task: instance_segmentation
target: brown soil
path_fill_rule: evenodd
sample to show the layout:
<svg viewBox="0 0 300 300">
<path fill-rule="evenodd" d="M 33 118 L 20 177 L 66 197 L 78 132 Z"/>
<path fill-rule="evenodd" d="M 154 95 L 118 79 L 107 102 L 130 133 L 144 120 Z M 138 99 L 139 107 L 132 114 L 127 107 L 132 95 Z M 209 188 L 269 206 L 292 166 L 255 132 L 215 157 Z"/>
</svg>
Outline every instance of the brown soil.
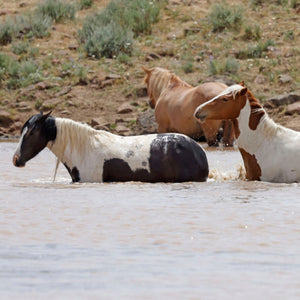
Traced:
<svg viewBox="0 0 300 300">
<path fill-rule="evenodd" d="M 109 1 L 97 0 L 91 9 L 79 11 L 74 22 L 69 21 L 63 24 L 53 24 L 50 37 L 43 39 L 35 39 L 31 46 L 40 49 L 36 59 L 41 63 L 49 63 L 49 73 L 61 78 L 61 81 L 47 82 L 15 90 L 0 89 L 0 109 L 8 111 L 15 124 L 1 128 L 2 134 L 17 135 L 22 123 L 29 117 L 40 110 L 53 110 L 53 115 L 67 117 L 91 124 L 93 119 L 101 118 L 103 124 L 97 125 L 113 131 L 121 125 L 119 133 L 131 134 L 138 114 L 149 108 L 142 84 L 144 75 L 141 66 L 160 66 L 174 71 L 179 77 L 195 86 L 209 77 L 208 65 L 211 58 L 221 62 L 241 49 L 245 49 L 250 42 L 243 39 L 244 29 L 237 33 L 226 31 L 213 34 L 206 20 L 213 2 L 208 0 L 195 0 L 185 1 L 171 0 L 161 12 L 160 22 L 154 24 L 151 36 L 142 36 L 136 41 L 134 54 L 128 63 L 120 63 L 115 59 L 105 59 L 97 60 L 86 57 L 82 51 L 78 50 L 78 31 L 85 16 L 104 7 Z M 264 100 L 272 96 L 300 90 L 299 65 L 300 16 L 294 8 L 278 6 L 274 0 L 255 11 L 250 8 L 250 1 L 232 1 L 226 2 L 244 5 L 245 24 L 260 24 L 263 40 L 272 39 L 276 45 L 270 48 L 263 58 L 238 60 L 240 65 L 239 73 L 232 78 L 237 81 L 242 80 L 259 99 Z M 0 13 L 2 20 L 11 15 L 15 15 L 35 8 L 39 0 L 9 1 L 5 0 L 0 3 Z M 284 108 L 267 111 L 276 121 L 292 129 L 300 130 L 300 118 L 298 114 L 290 116 L 284 114 Z M 87 80 L 79 83 L 78 78 L 63 73 L 62 65 L 72 61 L 83 66 L 88 70 Z M 191 73 L 185 73 L 182 66 L 192 57 L 193 69 Z M 132 110 L 126 113 L 118 113 L 118 109 L 126 102 Z M 292 79 L 285 83 L 280 82 L 280 76 L 284 74 L 289 75 Z M 1 51 L 11 55 L 11 45 L 1 47 Z M 286 32 L 293 32 L 291 39 Z M 161 54 L 153 56 L 149 57 L 150 53 Z M 195 28 L 195 32 L 187 30 Z M 185 36 L 184 32 L 192 32 Z M 260 75 L 260 80 L 256 79 Z"/>
</svg>

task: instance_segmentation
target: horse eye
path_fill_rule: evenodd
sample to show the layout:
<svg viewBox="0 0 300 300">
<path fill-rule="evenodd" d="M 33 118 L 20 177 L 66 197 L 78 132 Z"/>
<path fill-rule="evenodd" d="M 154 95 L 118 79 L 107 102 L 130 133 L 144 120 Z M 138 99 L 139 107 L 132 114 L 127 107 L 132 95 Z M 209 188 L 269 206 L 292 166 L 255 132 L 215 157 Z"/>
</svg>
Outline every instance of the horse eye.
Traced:
<svg viewBox="0 0 300 300">
<path fill-rule="evenodd" d="M 226 98 L 222 98 L 223 101 L 226 102 L 229 100 Z"/>
</svg>

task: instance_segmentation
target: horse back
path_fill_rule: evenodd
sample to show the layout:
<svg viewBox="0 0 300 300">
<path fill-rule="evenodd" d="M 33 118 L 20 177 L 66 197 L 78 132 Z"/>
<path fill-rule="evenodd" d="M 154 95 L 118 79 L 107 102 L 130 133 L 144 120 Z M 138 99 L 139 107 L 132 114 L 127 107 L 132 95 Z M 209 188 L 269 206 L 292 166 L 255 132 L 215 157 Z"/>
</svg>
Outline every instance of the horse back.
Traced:
<svg viewBox="0 0 300 300">
<path fill-rule="evenodd" d="M 228 87 L 224 84 L 220 82 L 207 82 L 195 87 L 192 97 L 191 101 L 192 101 L 194 109 L 195 109 L 201 104 L 207 101 L 208 101 L 218 95 L 224 90 Z"/>
</svg>

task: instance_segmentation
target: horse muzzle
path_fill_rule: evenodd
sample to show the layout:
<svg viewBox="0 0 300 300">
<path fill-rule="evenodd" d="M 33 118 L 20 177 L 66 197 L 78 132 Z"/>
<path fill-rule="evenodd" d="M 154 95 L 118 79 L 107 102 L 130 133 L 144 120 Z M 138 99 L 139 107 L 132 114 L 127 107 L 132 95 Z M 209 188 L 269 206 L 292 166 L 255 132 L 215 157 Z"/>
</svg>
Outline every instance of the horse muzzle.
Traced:
<svg viewBox="0 0 300 300">
<path fill-rule="evenodd" d="M 20 161 L 20 157 L 19 156 L 15 154 L 13 157 L 13 162 L 14 166 L 19 167 L 25 167 L 25 164 L 27 163 Z"/>
<path fill-rule="evenodd" d="M 149 103 L 150 108 L 154 109 L 155 107 L 155 105 L 151 99 L 148 101 L 148 105 Z"/>
<path fill-rule="evenodd" d="M 195 113 L 195 118 L 201 120 L 199 121 L 203 123 L 205 120 L 207 116 L 208 115 L 204 113 L 201 109 L 197 109 Z"/>
</svg>

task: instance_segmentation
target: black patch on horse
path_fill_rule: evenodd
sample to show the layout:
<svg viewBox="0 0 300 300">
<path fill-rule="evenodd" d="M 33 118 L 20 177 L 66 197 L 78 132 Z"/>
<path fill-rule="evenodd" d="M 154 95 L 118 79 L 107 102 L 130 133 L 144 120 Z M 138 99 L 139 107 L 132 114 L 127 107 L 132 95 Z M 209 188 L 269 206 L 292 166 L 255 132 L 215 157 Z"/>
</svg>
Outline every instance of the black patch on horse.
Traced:
<svg viewBox="0 0 300 300">
<path fill-rule="evenodd" d="M 78 171 L 77 167 L 73 167 L 72 169 L 69 168 L 65 162 L 64 165 L 68 171 L 72 179 L 72 182 L 78 182 L 80 181 L 80 177 L 79 170 Z"/>
<path fill-rule="evenodd" d="M 149 164 L 150 166 L 150 172 L 155 181 L 172 182 L 199 181 L 206 181 L 208 174 L 208 164 L 205 152 L 203 150 L 197 143 L 190 138 L 181 135 L 163 134 L 158 134 L 151 144 Z"/>
<path fill-rule="evenodd" d="M 55 118 L 51 116 L 49 116 L 46 120 L 45 122 L 44 129 L 46 133 L 49 140 L 50 141 L 54 141 L 56 139 L 57 133 L 57 128 L 55 122 Z"/>
<path fill-rule="evenodd" d="M 125 161 L 121 159 L 117 158 L 113 158 L 104 161 L 103 170 L 103 182 L 109 182 L 118 181 L 122 182 L 129 181 L 134 181 L 149 182 L 150 176 L 149 172 L 145 169 L 137 169 L 136 171 L 132 171 L 128 163 Z"/>
</svg>

